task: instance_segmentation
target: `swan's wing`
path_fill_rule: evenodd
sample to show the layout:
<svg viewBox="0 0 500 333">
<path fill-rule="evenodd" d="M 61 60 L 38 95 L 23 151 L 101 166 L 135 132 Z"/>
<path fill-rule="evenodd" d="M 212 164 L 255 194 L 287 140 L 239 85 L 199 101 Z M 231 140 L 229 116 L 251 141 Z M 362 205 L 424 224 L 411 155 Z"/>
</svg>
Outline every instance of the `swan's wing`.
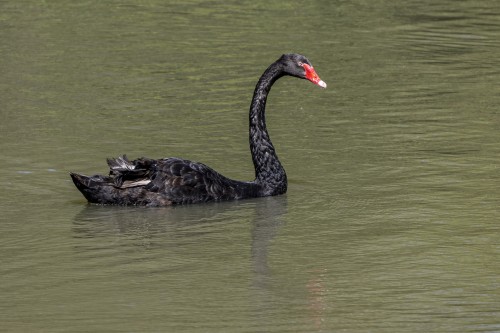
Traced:
<svg viewBox="0 0 500 333">
<path fill-rule="evenodd" d="M 124 194 L 140 190 L 140 196 L 144 197 L 144 201 L 154 203 L 158 201 L 179 204 L 234 199 L 238 199 L 248 186 L 243 183 L 228 179 L 204 164 L 178 158 L 171 158 L 155 160 L 145 158 L 129 161 L 125 155 L 114 159 L 107 159 L 110 170 L 109 182 L 117 189 L 125 190 Z"/>
<path fill-rule="evenodd" d="M 237 183 L 223 176 L 204 164 L 177 158 L 170 158 L 156 161 L 149 176 L 150 183 L 145 187 L 150 191 L 164 195 L 170 200 L 175 203 L 191 203 L 218 200 L 223 200 L 237 196 Z"/>
</svg>

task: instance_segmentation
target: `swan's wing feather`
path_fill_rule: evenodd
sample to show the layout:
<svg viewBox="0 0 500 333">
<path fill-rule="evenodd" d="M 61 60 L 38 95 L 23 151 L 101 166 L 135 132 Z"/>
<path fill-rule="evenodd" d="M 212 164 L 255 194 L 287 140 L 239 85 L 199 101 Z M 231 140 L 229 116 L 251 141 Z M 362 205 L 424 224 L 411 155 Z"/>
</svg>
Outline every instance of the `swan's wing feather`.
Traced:
<svg viewBox="0 0 500 333">
<path fill-rule="evenodd" d="M 112 177 L 114 186 L 118 188 L 148 185 L 149 181 L 150 175 L 154 165 L 154 160 L 146 158 L 142 158 L 132 161 L 129 160 L 126 155 L 124 155 L 117 158 L 108 158 L 107 162 L 110 169 L 109 176 Z"/>
</svg>

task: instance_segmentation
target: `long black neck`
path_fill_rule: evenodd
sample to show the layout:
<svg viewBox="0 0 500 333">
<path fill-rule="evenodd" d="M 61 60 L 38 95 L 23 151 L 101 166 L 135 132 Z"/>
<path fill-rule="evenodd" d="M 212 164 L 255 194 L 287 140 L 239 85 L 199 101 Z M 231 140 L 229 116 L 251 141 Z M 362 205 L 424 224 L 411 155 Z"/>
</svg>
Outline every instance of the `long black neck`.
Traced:
<svg viewBox="0 0 500 333">
<path fill-rule="evenodd" d="M 269 136 L 266 125 L 265 112 L 267 97 L 272 86 L 277 79 L 284 75 L 282 68 L 279 62 L 275 62 L 266 70 L 260 78 L 256 86 L 250 108 L 249 118 L 249 132 L 250 148 L 255 169 L 255 182 L 262 186 L 262 195 L 273 195 L 285 193 L 287 188 L 287 179 L 285 171 L 279 160 Z"/>
</svg>

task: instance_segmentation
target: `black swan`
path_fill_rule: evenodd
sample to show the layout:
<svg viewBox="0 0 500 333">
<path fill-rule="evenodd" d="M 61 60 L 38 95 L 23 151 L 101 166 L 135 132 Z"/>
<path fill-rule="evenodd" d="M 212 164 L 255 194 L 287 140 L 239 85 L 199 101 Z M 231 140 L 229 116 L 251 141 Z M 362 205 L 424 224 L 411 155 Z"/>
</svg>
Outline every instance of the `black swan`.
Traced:
<svg viewBox="0 0 500 333">
<path fill-rule="evenodd" d="M 326 83 L 319 78 L 308 59 L 298 54 L 284 54 L 277 61 L 270 65 L 260 78 L 254 92 L 249 114 L 249 134 L 250 148 L 255 170 L 255 181 L 246 182 L 229 179 L 203 164 L 179 158 L 168 158 L 156 160 L 145 158 L 130 161 L 124 156 L 107 160 L 110 170 L 109 176 L 98 175 L 88 176 L 71 173 L 72 181 L 90 203 L 100 204 L 162 206 L 213 201 L 231 200 L 278 195 L 287 192 L 287 179 L 285 171 L 278 159 L 266 127 L 265 116 L 265 109 L 267 97 L 274 82 L 281 77 L 288 75 L 308 80 L 321 87 L 326 88 Z"/>
</svg>

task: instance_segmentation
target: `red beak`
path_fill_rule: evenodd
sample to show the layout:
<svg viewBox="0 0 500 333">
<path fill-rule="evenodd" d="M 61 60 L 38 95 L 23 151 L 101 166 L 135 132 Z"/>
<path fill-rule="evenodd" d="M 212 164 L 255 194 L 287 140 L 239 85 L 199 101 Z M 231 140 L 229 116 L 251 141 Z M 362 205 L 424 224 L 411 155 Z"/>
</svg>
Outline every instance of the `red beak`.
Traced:
<svg viewBox="0 0 500 333">
<path fill-rule="evenodd" d="M 313 83 L 323 88 L 327 88 L 327 84 L 323 81 L 320 78 L 315 71 L 313 67 L 307 64 L 303 64 L 303 66 L 306 72 L 306 78 Z"/>
</svg>

